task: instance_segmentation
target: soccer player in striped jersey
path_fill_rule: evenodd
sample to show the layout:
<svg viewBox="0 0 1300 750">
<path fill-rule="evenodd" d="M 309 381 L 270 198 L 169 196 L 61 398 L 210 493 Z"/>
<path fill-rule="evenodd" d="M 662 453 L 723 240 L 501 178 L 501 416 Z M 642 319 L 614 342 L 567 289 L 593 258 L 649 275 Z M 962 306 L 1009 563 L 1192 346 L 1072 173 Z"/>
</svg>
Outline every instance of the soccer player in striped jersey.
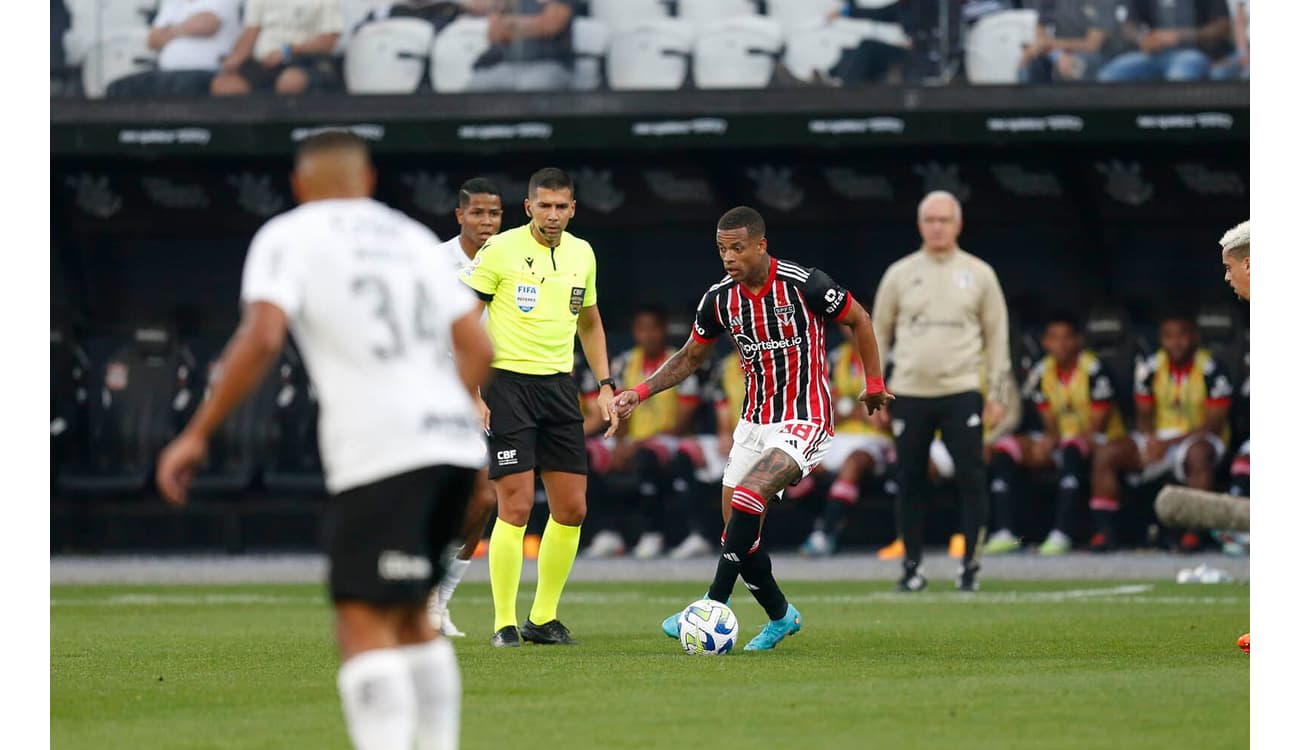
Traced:
<svg viewBox="0 0 1300 750">
<path fill-rule="evenodd" d="M 833 411 L 825 337 L 830 321 L 845 323 L 852 329 L 864 370 L 866 388 L 859 397 L 873 413 L 892 398 L 885 388 L 879 352 L 869 315 L 847 290 L 822 271 L 768 256 L 764 221 L 755 209 L 741 206 L 724 213 L 717 225 L 716 243 L 727 276 L 707 291 L 698 306 L 692 334 L 684 346 L 646 381 L 616 396 L 613 409 L 620 418 L 629 417 L 638 404 L 688 378 L 707 358 L 721 333 L 728 332 L 741 358 L 746 382 L 744 406 L 723 480 L 722 509 L 725 526 L 722 553 L 707 597 L 717 602 L 729 601 L 739 575 L 771 620 L 744 649 L 769 650 L 802 628 L 801 614 L 787 600 L 772 575 L 771 560 L 761 543 L 761 524 L 768 504 L 780 497 L 785 488 L 804 477 L 824 458 L 833 435 Z M 678 614 L 665 619 L 662 628 L 667 636 L 677 638 Z"/>
</svg>

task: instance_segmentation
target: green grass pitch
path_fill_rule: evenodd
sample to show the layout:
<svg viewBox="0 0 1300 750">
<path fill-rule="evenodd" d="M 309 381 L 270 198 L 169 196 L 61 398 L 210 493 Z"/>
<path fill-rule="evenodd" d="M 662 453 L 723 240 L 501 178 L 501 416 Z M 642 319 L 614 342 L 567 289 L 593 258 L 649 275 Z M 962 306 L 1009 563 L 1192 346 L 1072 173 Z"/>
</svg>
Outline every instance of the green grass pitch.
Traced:
<svg viewBox="0 0 1300 750">
<path fill-rule="evenodd" d="M 1180 748 L 1243 748 L 1249 743 L 1249 660 L 1234 643 L 1249 626 L 1249 587 L 1127 582 L 986 583 L 979 595 L 959 595 L 937 580 L 921 595 L 894 595 L 886 583 L 787 582 L 784 588 L 804 615 L 804 630 L 773 652 L 690 658 L 657 630 L 662 617 L 697 597 L 704 585 L 639 583 L 571 584 L 560 611 L 582 646 L 495 650 L 488 646 L 492 606 L 486 584 L 464 584 L 453 603 L 454 619 L 471 637 L 455 641 L 464 679 L 462 748 L 480 748 L 918 748 Z M 51 587 L 51 745 L 58 750 L 348 748 L 334 683 L 338 663 L 321 586 Z M 765 621 L 760 608 L 738 587 L 736 605 L 743 645 Z M 526 615 L 528 584 L 521 590 L 520 615 Z"/>
</svg>

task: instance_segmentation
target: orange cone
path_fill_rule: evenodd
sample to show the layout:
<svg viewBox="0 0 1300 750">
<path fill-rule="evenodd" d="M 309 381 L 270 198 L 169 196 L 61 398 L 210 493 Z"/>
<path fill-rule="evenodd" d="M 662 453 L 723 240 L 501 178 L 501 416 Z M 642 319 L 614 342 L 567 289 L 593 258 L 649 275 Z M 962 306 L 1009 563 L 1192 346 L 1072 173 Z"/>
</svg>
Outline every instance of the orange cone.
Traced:
<svg viewBox="0 0 1300 750">
<path fill-rule="evenodd" d="M 1250 654 L 1250 633 L 1248 632 L 1239 637 L 1237 644 L 1246 654 Z"/>
</svg>

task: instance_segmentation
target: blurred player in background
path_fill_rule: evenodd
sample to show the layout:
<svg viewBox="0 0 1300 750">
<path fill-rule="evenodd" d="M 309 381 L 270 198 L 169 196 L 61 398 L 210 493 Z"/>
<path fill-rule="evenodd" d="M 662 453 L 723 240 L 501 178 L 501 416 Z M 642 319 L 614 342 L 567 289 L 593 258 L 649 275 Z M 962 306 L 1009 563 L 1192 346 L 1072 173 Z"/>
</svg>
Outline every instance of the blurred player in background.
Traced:
<svg viewBox="0 0 1300 750">
<path fill-rule="evenodd" d="M 183 504 L 192 474 L 205 460 L 207 441 L 220 423 L 256 386 L 278 357 L 290 328 L 320 396 L 320 448 L 330 500 L 324 534 L 342 663 L 337 683 L 351 740 L 358 750 L 458 747 L 461 687 L 454 651 L 433 627 L 425 605 L 442 572 L 442 553 L 457 535 L 484 456 L 482 429 L 471 394 L 488 378 L 491 349 L 474 296 L 456 281 L 454 267 L 437 248 L 437 239 L 426 227 L 371 199 L 376 178 L 365 142 L 345 132 L 329 131 L 302 142 L 291 182 L 300 206 L 267 222 L 254 238 L 243 270 L 243 321 L 222 356 L 219 379 L 184 431 L 162 451 L 157 470 L 158 486 L 169 501 Z"/>
<path fill-rule="evenodd" d="M 1080 508 L 1094 446 L 1123 438 L 1125 431 L 1120 414 L 1113 403 L 1116 396 L 1112 378 L 1096 354 L 1084 349 L 1078 321 L 1071 313 L 1061 312 L 1049 317 L 1041 342 L 1046 355 L 1032 368 L 1026 388 L 1042 420 L 1042 433 L 1030 435 L 1007 435 L 994 442 L 990 465 L 990 481 L 993 516 L 1000 524 L 986 546 L 986 554 L 997 554 L 1017 550 L 1021 544 L 1013 526 L 1023 498 L 1024 470 L 1059 470 L 1053 528 L 1037 551 L 1045 555 L 1059 555 L 1070 551 L 1069 521 L 1076 508 Z"/>
<path fill-rule="evenodd" d="M 785 488 L 804 477 L 824 458 L 834 430 L 825 343 L 826 326 L 831 320 L 851 326 L 864 365 L 866 388 L 860 395 L 871 413 L 893 398 L 885 389 L 879 354 L 869 316 L 848 291 L 822 272 L 768 256 L 765 223 L 757 211 L 745 206 L 730 209 L 718 220 L 716 242 L 727 275 L 701 298 L 690 340 L 648 380 L 618 395 L 614 403 L 617 415 L 625 418 L 654 394 L 672 388 L 697 371 L 722 333 L 728 332 L 741 356 L 747 387 L 743 417 L 737 428 L 722 491 L 725 528 L 722 553 L 707 598 L 727 603 L 739 576 L 770 618 L 767 626 L 745 646 L 745 650 L 769 650 L 803 627 L 800 612 L 787 601 L 772 575 L 771 559 L 761 542 L 761 526 L 768 503 L 778 499 Z M 677 639 L 680 616 L 674 613 L 661 624 L 665 635 Z"/>
<path fill-rule="evenodd" d="M 1163 316 L 1160 326 L 1161 350 L 1138 364 L 1135 380 L 1135 398 L 1137 406 L 1137 432 L 1107 444 L 1097 452 L 1092 471 L 1092 497 L 1089 503 L 1096 531 L 1089 547 L 1095 551 L 1113 550 L 1116 544 L 1114 520 L 1120 508 L 1120 474 L 1140 473 L 1143 482 L 1169 475 L 1192 488 L 1212 491 L 1217 467 L 1223 459 L 1229 435 L 1228 414 L 1234 389 L 1226 370 L 1215 361 L 1208 350 L 1199 348 L 1199 335 L 1194 321 L 1187 314 L 1172 312 Z M 1199 534 L 1187 532 L 1180 543 L 1185 550 L 1199 548 Z"/>
<path fill-rule="evenodd" d="M 830 354 L 832 399 L 835 405 L 835 436 L 824 460 L 817 470 L 834 476 L 823 513 L 815 522 L 814 529 L 801 547 L 803 553 L 810 556 L 827 556 L 833 554 L 838 544 L 838 539 L 848 522 L 847 514 L 858 502 L 861 482 L 868 477 L 882 478 L 893 457 L 892 436 L 869 421 L 865 405 L 856 397 L 865 386 L 865 373 L 851 330 L 841 326 L 846 340 Z"/>
<path fill-rule="evenodd" d="M 455 237 L 439 246 L 458 273 L 469 269 L 479 250 L 488 239 L 500 231 L 503 213 L 500 191 L 492 182 L 479 176 L 465 182 L 458 192 L 458 206 L 455 210 L 455 218 L 462 231 Z M 496 504 L 496 498 L 484 466 L 477 477 L 474 495 L 467 510 L 461 537 L 464 544 L 448 565 L 445 573 L 429 602 L 430 615 L 444 636 L 463 637 L 464 633 L 455 626 L 448 612 L 449 602 L 475 555 Z M 490 416 L 481 398 L 476 399 L 485 426 L 489 423 Z"/>
</svg>

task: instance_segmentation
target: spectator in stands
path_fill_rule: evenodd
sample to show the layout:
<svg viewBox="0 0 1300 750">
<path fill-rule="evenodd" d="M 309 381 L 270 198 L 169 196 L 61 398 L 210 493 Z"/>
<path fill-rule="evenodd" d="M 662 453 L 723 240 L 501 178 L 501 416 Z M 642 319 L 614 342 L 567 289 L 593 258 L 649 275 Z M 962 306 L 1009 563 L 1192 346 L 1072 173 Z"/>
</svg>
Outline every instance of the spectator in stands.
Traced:
<svg viewBox="0 0 1300 750">
<path fill-rule="evenodd" d="M 489 17 L 488 36 L 492 46 L 474 65 L 475 71 L 468 86 L 471 91 L 538 91 L 567 89 L 571 86 L 573 59 L 571 29 L 575 0 L 464 0 L 463 4 L 470 13 Z"/>
<path fill-rule="evenodd" d="M 609 471 L 631 474 L 634 488 L 633 534 L 640 533 L 632 555 L 640 560 L 659 557 L 664 552 L 666 519 L 665 505 L 680 505 L 683 498 L 668 496 L 686 494 L 685 485 L 696 469 L 688 454 L 680 452 L 681 438 L 689 433 L 693 416 L 700 398 L 698 377 L 692 375 L 670 390 L 669 397 L 648 401 L 628 419 L 611 452 Z M 667 347 L 667 315 L 658 307 L 646 306 L 637 311 L 633 319 L 633 337 L 637 345 L 610 361 L 611 376 L 620 384 L 643 381 L 655 372 L 674 352 Z M 622 550 L 622 542 L 610 528 L 597 534 L 587 552 L 590 557 L 608 556 Z"/>
<path fill-rule="evenodd" d="M 212 80 L 211 91 L 214 96 L 246 95 L 251 92 L 273 90 L 282 96 L 337 88 L 339 81 L 338 66 L 333 54 L 343 29 L 343 20 L 338 0 L 247 0 L 244 15 L 245 28 L 234 49 L 223 61 L 220 73 Z"/>
<path fill-rule="evenodd" d="M 838 62 L 827 72 L 840 83 L 849 85 L 882 82 L 893 74 L 900 74 L 903 61 L 911 45 L 908 39 L 904 45 L 886 42 L 875 38 L 865 38 L 855 47 L 845 51 Z M 873 2 L 872 7 L 861 7 L 851 0 L 845 0 L 841 9 L 832 15 L 831 19 L 841 17 L 866 19 L 877 23 L 897 25 L 902 30 L 901 2 L 881 4 Z"/>
<path fill-rule="evenodd" d="M 1126 36 L 1135 41 L 1139 49 L 1119 55 L 1103 67 L 1097 76 L 1100 81 L 1119 82 L 1161 80 L 1178 81 L 1201 80 L 1208 76 L 1212 59 L 1223 58 L 1231 49 L 1231 29 L 1225 0 L 1131 0 L 1133 10 L 1124 26 Z"/>
<path fill-rule="evenodd" d="M 1099 450 L 1093 463 L 1091 508 L 1096 532 L 1090 546 L 1096 552 L 1115 548 L 1115 519 L 1120 507 L 1120 475 L 1138 473 L 1145 482 L 1171 474 L 1175 480 L 1196 489 L 1213 491 L 1217 467 L 1225 455 L 1228 436 L 1228 416 L 1234 389 L 1226 370 L 1217 364 L 1207 349 L 1199 348 L 1199 333 L 1190 315 L 1173 312 L 1164 315 L 1160 327 L 1161 350 L 1139 363 L 1135 378 L 1135 397 L 1137 408 L 1137 431 L 1131 435 L 1109 443 Z M 1200 536 L 1189 531 L 1180 542 L 1184 549 L 1197 549 Z"/>
<path fill-rule="evenodd" d="M 1234 50 L 1231 55 L 1215 63 L 1211 70 L 1210 77 L 1215 80 L 1250 80 L 1249 29 L 1249 0 L 1228 0 L 1232 19 L 1232 27 Z"/>
<path fill-rule="evenodd" d="M 163 0 L 155 17 L 147 39 L 149 48 L 159 52 L 157 69 L 125 77 L 110 84 L 106 92 L 109 97 L 178 96 L 196 97 L 207 93 L 224 57 L 230 53 L 240 35 L 239 0 Z"/>
<path fill-rule="evenodd" d="M 1037 10 L 1039 14 L 1035 43 L 1025 48 L 1020 71 L 1020 81 L 1026 83 L 1047 83 L 1055 81 L 1074 81 L 1095 78 L 1102 63 L 1116 52 L 1116 45 L 1121 44 L 1118 33 L 1117 0 L 1024 0 L 1024 8 Z"/>
</svg>

